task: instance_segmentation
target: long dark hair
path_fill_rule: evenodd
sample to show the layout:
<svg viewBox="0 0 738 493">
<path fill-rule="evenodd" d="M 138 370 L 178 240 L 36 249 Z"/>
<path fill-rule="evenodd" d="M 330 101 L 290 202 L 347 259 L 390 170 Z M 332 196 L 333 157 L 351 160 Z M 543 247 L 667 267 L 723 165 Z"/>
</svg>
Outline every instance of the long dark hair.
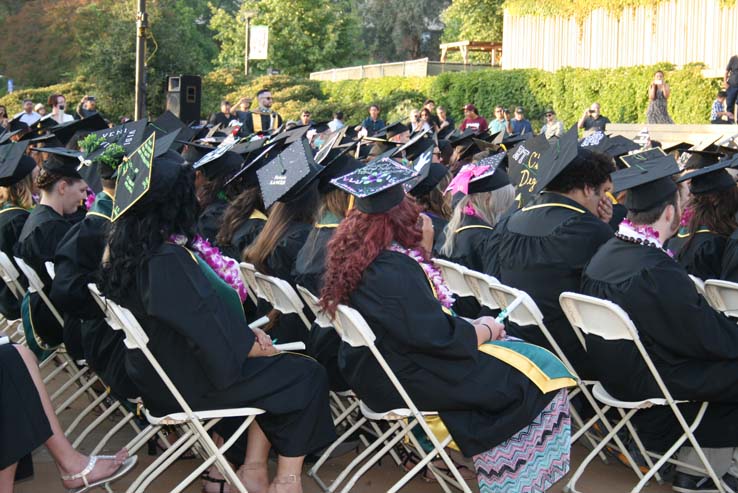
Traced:
<svg viewBox="0 0 738 493">
<path fill-rule="evenodd" d="M 183 167 L 173 185 L 164 191 L 145 196 L 122 216 L 113 223 L 108 239 L 108 250 L 103 261 L 99 283 L 103 292 L 113 300 L 120 300 L 130 295 L 131 290 L 136 291 L 136 276 L 163 243 L 173 235 L 184 235 L 189 238 L 194 238 L 197 206 L 195 194 L 194 173 L 190 168 Z"/>
<path fill-rule="evenodd" d="M 229 205 L 224 212 L 221 226 L 218 232 L 216 240 L 219 245 L 229 245 L 233 238 L 233 236 L 240 226 L 244 224 L 255 210 L 264 211 L 264 205 L 260 189 L 258 185 L 252 185 L 241 192 Z"/>
<path fill-rule="evenodd" d="M 216 201 L 221 192 L 226 200 L 231 200 L 239 194 L 240 190 L 240 184 L 236 182 L 226 186 L 225 184 L 230 175 L 222 175 L 210 180 L 206 179 L 202 186 L 196 192 L 197 198 L 201 209 L 203 209 Z"/>
<path fill-rule="evenodd" d="M 683 248 L 687 249 L 695 237 L 695 232 L 702 227 L 706 227 L 715 234 L 727 238 L 738 228 L 738 223 L 735 216 L 738 211 L 738 187 L 734 186 L 729 188 L 709 193 L 692 195 L 688 205 L 693 210 L 693 215 L 689 222 L 690 237 Z"/>
<path fill-rule="evenodd" d="M 278 202 L 270 208 L 268 220 L 254 242 L 244 250 L 243 257 L 245 261 L 251 263 L 261 272 L 269 274 L 269 270 L 266 264 L 267 260 L 292 223 L 298 223 L 313 224 L 317 212 L 319 197 L 316 181 L 303 193 L 300 198 L 289 202 Z"/>
</svg>

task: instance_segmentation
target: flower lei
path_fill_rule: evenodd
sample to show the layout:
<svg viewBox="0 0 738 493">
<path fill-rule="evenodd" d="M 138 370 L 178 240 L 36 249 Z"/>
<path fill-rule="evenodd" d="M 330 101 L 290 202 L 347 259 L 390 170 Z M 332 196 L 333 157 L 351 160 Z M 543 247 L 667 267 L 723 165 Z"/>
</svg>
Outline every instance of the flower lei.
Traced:
<svg viewBox="0 0 738 493">
<path fill-rule="evenodd" d="M 92 189 L 88 188 L 86 194 L 87 192 L 87 196 L 85 202 L 85 209 L 90 210 L 94 204 L 96 199 L 96 195 L 94 191 Z"/>
<path fill-rule="evenodd" d="M 427 277 L 433 285 L 436 296 L 439 301 L 445 308 L 450 309 L 454 303 L 453 294 L 446 284 L 440 271 L 424 258 L 418 249 L 407 249 L 394 242 L 389 249 L 392 251 L 404 254 L 416 261 L 420 265 Z"/>
<path fill-rule="evenodd" d="M 674 259 L 675 253 L 668 249 L 664 249 L 663 245 L 659 239 L 659 233 L 650 226 L 638 225 L 634 224 L 626 218 L 620 223 L 618 231 L 615 236 L 623 240 L 638 244 L 654 247 L 660 249 Z"/>
<path fill-rule="evenodd" d="M 683 211 L 680 222 L 680 227 L 684 228 L 689 226 L 691 220 L 694 215 L 694 211 L 691 206 L 686 206 Z"/>
<path fill-rule="evenodd" d="M 213 246 L 205 239 L 196 234 L 191 246 L 196 250 L 198 254 L 213 270 L 219 277 L 236 291 L 241 301 L 244 302 L 248 295 L 247 289 L 240 276 L 239 270 L 239 266 L 237 261 L 223 255 L 217 247 Z M 169 240 L 173 243 L 182 246 L 187 245 L 187 238 L 183 235 L 172 235 Z"/>
</svg>

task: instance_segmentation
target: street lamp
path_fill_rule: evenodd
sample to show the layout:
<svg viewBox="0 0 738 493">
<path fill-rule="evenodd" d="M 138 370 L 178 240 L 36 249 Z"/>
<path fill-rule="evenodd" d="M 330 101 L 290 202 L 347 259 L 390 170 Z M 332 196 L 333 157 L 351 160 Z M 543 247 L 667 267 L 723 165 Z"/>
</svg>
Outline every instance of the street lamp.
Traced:
<svg viewBox="0 0 738 493">
<path fill-rule="evenodd" d="M 241 15 L 243 15 L 242 19 L 245 20 L 245 51 L 244 55 L 245 75 L 248 76 L 249 72 L 249 62 L 250 40 L 250 29 L 251 19 L 257 16 L 257 12 L 253 11 L 246 11 Z"/>
</svg>

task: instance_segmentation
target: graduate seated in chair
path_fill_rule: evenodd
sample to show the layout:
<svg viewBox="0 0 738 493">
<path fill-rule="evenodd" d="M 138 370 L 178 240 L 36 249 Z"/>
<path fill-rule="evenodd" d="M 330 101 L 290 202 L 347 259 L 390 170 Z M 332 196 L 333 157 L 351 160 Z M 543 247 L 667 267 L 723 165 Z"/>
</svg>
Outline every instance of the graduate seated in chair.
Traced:
<svg viewBox="0 0 738 493">
<path fill-rule="evenodd" d="M 137 456 L 130 457 L 124 448 L 113 456 L 86 456 L 74 449 L 65 435 L 55 413 L 37 364 L 37 360 L 28 348 L 9 344 L 0 345 L 0 491 L 12 493 L 15 473 L 18 462 L 39 447 L 45 445 L 57 466 L 64 488 L 71 493 L 82 493 L 114 481 L 126 474 L 136 465 Z"/>
<path fill-rule="evenodd" d="M 80 164 L 77 151 L 73 151 L 63 148 L 43 148 L 42 151 L 48 154 L 48 158 L 43 162 L 42 169 L 37 179 L 37 185 L 41 192 L 40 202 L 33 210 L 25 223 L 15 248 L 15 254 L 33 268 L 44 284 L 44 290 L 47 295 L 51 292 L 51 280 L 44 263 L 53 261 L 58 245 L 72 225 L 63 215 L 75 213 L 80 203 L 87 197 L 87 185 L 77 170 Z M 63 328 L 42 300 L 38 293 L 27 294 L 22 307 L 24 328 L 28 337 L 29 346 L 39 357 L 44 351 L 57 347 L 63 342 L 74 359 L 83 359 L 79 331 L 79 320 L 67 317 Z"/>
<path fill-rule="evenodd" d="M 235 152 L 227 151 L 220 156 L 207 162 L 202 162 L 208 159 L 208 155 L 204 156 L 202 160 L 192 165 L 196 170 L 196 182 L 198 202 L 201 210 L 198 218 L 197 231 L 202 237 L 212 243 L 214 242 L 221 226 L 224 213 L 228 206 L 230 201 L 240 193 L 240 188 L 237 183 L 226 185 L 226 181 L 238 170 L 243 162 L 243 158 Z"/>
<path fill-rule="evenodd" d="M 150 181 L 135 181 L 131 190 L 119 184 L 126 176 L 118 176 L 112 228 L 100 278 L 102 291 L 108 297 L 132 311 L 149 337 L 149 349 L 194 410 L 253 407 L 266 410 L 249 428 L 247 453 L 238 474 L 249 491 L 264 492 L 268 488 L 267 463 L 269 450 L 273 447 L 278 456 L 277 475 L 269 492 L 301 492 L 300 477 L 304 456 L 330 444 L 335 437 L 328 401 L 328 385 L 325 370 L 314 360 L 298 355 L 277 353 L 270 338 L 262 330 L 248 328 L 239 294 L 240 279 L 237 272 L 224 273 L 211 253 L 199 251 L 194 243 L 196 203 L 193 171 L 182 165 L 182 158 L 171 151 L 153 160 Z M 176 402 L 141 352 L 126 353 L 126 367 L 131 378 L 139 389 L 144 402 L 155 416 L 178 410 Z M 216 425 L 224 438 L 230 419 Z"/>
<path fill-rule="evenodd" d="M 469 322 L 450 313 L 452 298 L 440 275 L 429 262 L 426 246 L 432 241 L 432 232 L 420 224 L 429 220 L 404 193 L 403 182 L 413 179 L 413 172 L 401 164 L 380 162 L 333 181 L 337 186 L 356 196 L 356 206 L 339 226 L 328 246 L 327 268 L 321 302 L 327 313 L 333 316 L 339 304 L 348 304 L 362 315 L 376 335 L 376 346 L 420 410 L 440 411 L 439 433 L 445 437 L 450 433 L 458 449 L 468 458 L 474 457 L 480 490 L 484 492 L 509 491 L 503 488 L 511 481 L 522 491 L 543 491 L 562 477 L 568 469 L 569 447 L 569 411 L 565 388 L 574 384 L 568 372 L 553 355 L 531 344 L 504 340 L 504 326 L 488 316 Z M 354 348 L 342 342 L 339 352 L 339 367 L 348 383 L 361 399 L 376 412 L 405 406 L 391 383 L 367 348 Z M 564 372 L 556 375 L 541 373 L 542 381 L 535 382 L 516 368 L 519 351 L 526 352 L 534 361 L 541 357 Z M 520 450 L 521 442 L 530 443 L 537 440 L 537 446 L 522 446 L 523 452 L 512 468 L 506 458 L 510 447 Z M 551 417 L 544 426 L 537 418 L 543 415 Z M 560 468 L 548 467 L 555 462 L 564 466 Z M 500 357 L 503 352 L 513 357 L 507 359 Z"/>
<path fill-rule="evenodd" d="M 524 291 L 530 295 L 542 312 L 546 326 L 580 377 L 586 378 L 591 374 L 585 352 L 562 311 L 558 296 L 565 291 L 578 291 L 582 271 L 599 247 L 614 235 L 608 223 L 612 214 L 612 204 L 607 194 L 611 187 L 610 175 L 615 168 L 611 158 L 580 147 L 577 142 L 576 129 L 572 128 L 558 143 L 543 153 L 539 163 L 537 181 L 534 191 L 542 195 L 501 221 L 495 228 L 494 241 L 484 272 L 495 277 L 502 283 Z M 539 327 L 519 327 L 511 323 L 507 333 L 551 350 Z"/>
<path fill-rule="evenodd" d="M 616 236 L 605 243 L 593 257 L 582 275 L 581 293 L 612 301 L 619 305 L 631 318 L 647 351 L 675 400 L 695 401 L 679 405 L 689 423 L 703 400 L 710 403 L 695 436 L 702 447 L 715 449 L 709 455 L 718 475 L 726 474 L 734 450 L 738 445 L 738 433 L 735 424 L 738 420 L 738 331 L 734 322 L 712 308 L 697 291 L 686 270 L 663 248 L 663 241 L 676 233 L 680 222 L 680 200 L 673 177 L 679 170 L 673 156 L 664 156 L 612 174 L 615 191 L 628 190 L 625 205 L 629 211 Z M 659 389 L 634 345 L 628 341 L 608 341 L 596 336 L 586 336 L 586 344 L 595 375 L 615 398 L 633 401 L 661 396 Z M 682 432 L 671 410 L 664 405 L 637 412 L 634 421 L 646 447 L 662 451 L 671 446 Z M 711 480 L 696 476 L 693 470 L 678 468 L 674 484 L 676 492 L 714 491 Z M 700 467 L 691 448 L 684 447 L 679 458 Z M 723 479 L 735 490 L 738 480 L 734 476 L 738 471 L 735 463 Z M 680 180 L 698 180 L 702 169 L 685 174 Z"/>
</svg>

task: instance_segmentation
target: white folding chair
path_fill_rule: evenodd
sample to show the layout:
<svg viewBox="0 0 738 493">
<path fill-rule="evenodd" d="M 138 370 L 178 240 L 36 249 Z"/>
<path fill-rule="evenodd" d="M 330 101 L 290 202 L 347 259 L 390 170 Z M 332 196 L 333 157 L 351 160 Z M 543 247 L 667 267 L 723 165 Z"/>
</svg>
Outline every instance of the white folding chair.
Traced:
<svg viewBox="0 0 738 493">
<path fill-rule="evenodd" d="M 49 261 L 48 261 L 44 264 L 47 272 L 49 276 L 52 280 L 55 278 L 55 266 L 53 262 Z"/>
<path fill-rule="evenodd" d="M 693 282 L 698 293 L 702 295 L 704 298 L 705 294 L 705 282 L 700 278 L 696 276 L 690 274 L 689 276 L 690 278 Z"/>
<path fill-rule="evenodd" d="M 254 265 L 246 262 L 241 262 L 239 265 L 242 278 L 248 288 L 248 294 L 251 300 L 254 304 L 258 304 L 258 297 L 264 298 L 259 292 L 259 290 L 255 275 L 257 271 Z"/>
<path fill-rule="evenodd" d="M 498 280 L 492 276 L 487 275 L 470 269 L 467 269 L 464 273 L 464 278 L 467 284 L 474 294 L 480 304 L 494 310 L 500 309 L 500 307 L 495 299 L 491 295 L 486 286 L 490 284 L 501 284 Z"/>
<path fill-rule="evenodd" d="M 332 328 L 332 324 L 330 319 L 323 311 L 319 304 L 319 299 L 312 294 L 309 290 L 302 286 L 298 285 L 297 290 L 301 298 L 315 316 L 315 322 L 321 327 L 328 328 Z"/>
<path fill-rule="evenodd" d="M 4 252 L 0 251 L 0 277 L 15 298 L 20 302 L 25 294 L 25 290 L 19 281 L 20 274 L 8 256 Z M 8 320 L 2 317 L 3 329 L 8 335 L 11 340 L 19 344 L 23 344 L 25 340 L 25 335 L 22 328 L 22 322 L 20 318 L 15 320 Z"/>
<path fill-rule="evenodd" d="M 649 466 L 648 472 L 643 476 L 638 468 L 634 468 L 640 480 L 630 493 L 638 493 L 653 476 L 661 483 L 658 473 L 659 469 L 668 462 L 702 473 L 706 472 L 721 492 L 727 491 L 707 459 L 693 432 L 699 425 L 707 409 L 708 402 L 703 402 L 693 422 L 689 424 L 678 407 L 677 402 L 671 394 L 641 341 L 637 329 L 625 311 L 613 302 L 575 293 L 565 292 L 560 295 L 560 304 L 571 324 L 586 334 L 598 336 L 606 340 L 625 340 L 633 342 L 659 388 L 661 395 L 648 398 L 638 401 L 623 401 L 611 396 L 600 382 L 596 383 L 593 389 L 593 394 L 598 401 L 619 411 L 621 419 L 609 432 L 579 466 L 567 485 L 568 491 L 577 492 L 576 483 L 590 462 L 617 434 L 625 426 L 637 444 Z M 683 432 L 679 439 L 662 455 L 646 450 L 630 421 L 639 410 L 649 408 L 655 406 L 669 406 Z M 672 458 L 679 449 L 688 439 L 703 465 L 704 470 Z M 649 458 L 658 458 L 654 465 Z"/>
<path fill-rule="evenodd" d="M 148 337 L 134 316 L 129 310 L 102 296 L 94 283 L 87 287 L 104 302 L 106 318 L 114 329 L 122 329 L 126 335 L 125 344 L 128 349 L 141 351 L 176 400 L 182 412 L 171 413 L 165 416 L 154 416 L 144 407 L 144 414 L 149 422 L 156 425 L 180 425 L 186 430 L 172 446 L 168 449 L 141 474 L 128 489 L 128 493 L 142 492 L 180 456 L 197 443 L 203 448 L 206 458 L 203 463 L 174 488 L 170 493 L 180 493 L 214 463 L 233 487 L 241 493 L 248 493 L 223 454 L 246 431 L 257 415 L 264 414 L 264 410 L 250 407 L 201 411 L 193 411 L 148 347 Z M 213 441 L 208 432 L 221 418 L 246 418 L 235 433 L 219 448 Z"/>
<path fill-rule="evenodd" d="M 738 283 L 714 279 L 705 281 L 704 286 L 705 297 L 714 309 L 721 312 L 726 316 L 732 318 L 738 318 Z"/>
<path fill-rule="evenodd" d="M 259 289 L 260 295 L 270 302 L 273 308 L 283 314 L 297 314 L 309 332 L 312 323 L 308 320 L 303 311 L 304 305 L 298 294 L 288 282 L 281 279 L 255 272 L 255 281 Z"/>
<path fill-rule="evenodd" d="M 470 270 L 463 266 L 446 260 L 434 258 L 432 261 L 435 266 L 440 270 L 444 280 L 451 291 L 458 297 L 475 297 L 475 293 L 468 284 L 465 277 L 465 273 Z"/>
<path fill-rule="evenodd" d="M 364 416 L 373 421 L 386 421 L 393 423 L 384 434 L 353 461 L 335 481 L 340 482 L 351 470 L 356 465 L 367 457 L 381 444 L 385 443 L 384 447 L 371 457 L 348 481 L 341 492 L 350 492 L 357 480 L 401 440 L 408 438 L 422 459 L 387 491 L 391 493 L 397 492 L 419 472 L 426 466 L 434 474 L 444 492 L 450 492 L 449 484 L 466 493 L 471 493 L 471 490 L 448 455 L 445 449 L 453 438 L 449 435 L 441 443 L 433 433 L 425 420 L 425 416 L 438 416 L 436 411 L 420 411 L 414 403 L 376 346 L 374 333 L 359 312 L 345 305 L 339 305 L 333 324 L 345 343 L 355 347 L 364 347 L 368 348 L 400 396 L 407 407 L 378 412 L 372 410 L 361 401 L 360 408 Z M 411 431 L 416 426 L 420 426 L 433 446 L 432 451 L 426 453 Z M 438 455 L 451 473 L 452 479 L 438 472 L 431 462 Z"/>
</svg>

